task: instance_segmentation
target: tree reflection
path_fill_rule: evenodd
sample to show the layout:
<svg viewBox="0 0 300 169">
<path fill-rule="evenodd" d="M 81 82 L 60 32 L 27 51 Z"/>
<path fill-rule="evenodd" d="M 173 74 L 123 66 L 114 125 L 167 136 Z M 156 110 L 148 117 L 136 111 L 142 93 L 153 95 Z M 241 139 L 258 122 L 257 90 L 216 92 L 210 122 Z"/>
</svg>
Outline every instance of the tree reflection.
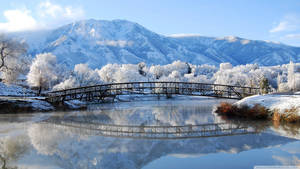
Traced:
<svg viewBox="0 0 300 169">
<path fill-rule="evenodd" d="M 25 153 L 28 149 L 28 139 L 23 135 L 24 136 L 7 137 L 1 138 L 0 143 L 0 158 L 2 162 L 2 168 L 9 169 L 14 168 L 18 168 L 16 167 L 8 167 L 9 164 L 14 161 L 18 160 L 21 156 L 25 154 Z"/>
</svg>

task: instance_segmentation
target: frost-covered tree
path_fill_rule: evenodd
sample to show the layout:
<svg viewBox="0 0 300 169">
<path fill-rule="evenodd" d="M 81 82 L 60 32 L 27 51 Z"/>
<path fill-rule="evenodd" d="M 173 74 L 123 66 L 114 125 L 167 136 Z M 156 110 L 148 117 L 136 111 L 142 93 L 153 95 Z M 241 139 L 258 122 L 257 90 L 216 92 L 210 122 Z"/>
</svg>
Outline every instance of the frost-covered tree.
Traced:
<svg viewBox="0 0 300 169">
<path fill-rule="evenodd" d="M 290 63 L 288 67 L 288 85 L 290 89 L 291 90 L 295 90 L 295 82 L 296 84 L 295 77 L 295 67 L 293 62 L 291 60 Z"/>
<path fill-rule="evenodd" d="M 53 86 L 52 90 L 56 91 L 57 90 L 69 89 L 72 88 L 80 86 L 78 82 L 74 76 L 70 76 L 70 77 L 66 79 L 58 84 L 54 86 Z"/>
<path fill-rule="evenodd" d="M 27 76 L 27 81 L 30 86 L 36 87 L 40 88 L 38 93 L 40 94 L 42 89 L 48 89 L 52 87 L 55 83 L 57 83 L 60 77 L 60 68 L 56 61 L 56 56 L 50 53 L 45 53 L 41 54 L 38 54 L 34 60 L 30 67 L 30 70 Z"/>
<path fill-rule="evenodd" d="M 108 64 L 106 65 L 99 70 L 96 70 L 102 81 L 106 82 L 107 83 L 111 83 L 115 82 L 114 75 L 118 70 L 119 68 L 120 70 L 120 65 L 116 64 Z"/>
<path fill-rule="evenodd" d="M 164 68 L 164 75 L 167 76 L 173 72 L 174 71 L 178 71 L 181 75 L 188 74 L 190 70 L 190 65 L 185 62 L 178 61 L 174 61 L 173 63 L 165 65 Z"/>
<path fill-rule="evenodd" d="M 119 83 L 124 82 L 134 82 L 143 81 L 147 81 L 147 78 L 139 73 L 139 67 L 138 65 L 130 64 L 122 64 L 119 69 L 115 72 L 114 77 L 114 81 Z"/>
<path fill-rule="evenodd" d="M 221 63 L 220 66 L 220 71 L 231 69 L 233 68 L 231 67 L 233 67 L 231 63 L 225 62 L 227 63 Z"/>
<path fill-rule="evenodd" d="M 71 88 L 84 86 L 97 85 L 102 83 L 102 82 L 99 75 L 98 74 L 97 70 L 93 70 L 89 68 L 87 64 L 78 64 L 76 65 L 75 66 L 73 72 L 64 80 L 58 84 L 54 86 L 52 90 L 59 90 Z"/>
<path fill-rule="evenodd" d="M 15 82 L 21 73 L 26 72 L 26 71 L 28 67 L 27 66 L 29 61 L 29 57 L 26 57 L 27 46 L 25 43 L 17 41 L 13 39 L 8 38 L 4 35 L 0 35 L 0 73 L 5 82 L 10 84 Z"/>
<path fill-rule="evenodd" d="M 169 76 L 169 78 L 173 79 L 171 80 L 174 81 L 183 81 L 183 77 L 181 76 L 180 72 L 175 70 L 175 71 L 172 72 Z"/>
<path fill-rule="evenodd" d="M 149 70 L 149 74 L 150 72 L 155 80 L 156 78 L 156 80 L 160 78 L 164 75 L 164 70 L 162 66 L 160 65 L 152 65 Z"/>
<path fill-rule="evenodd" d="M 77 64 L 76 66 L 75 64 L 74 70 L 75 76 L 79 84 L 79 86 L 84 86 L 100 84 L 101 81 L 100 78 L 95 70 L 90 69 L 87 64 Z"/>
<path fill-rule="evenodd" d="M 295 73 L 295 76 L 294 74 L 295 80 L 294 78 L 295 82 L 295 91 L 299 91 L 300 89 L 300 73 Z"/>
<path fill-rule="evenodd" d="M 146 64 L 144 62 L 140 62 L 138 65 L 138 71 L 140 75 L 145 76 L 146 76 L 146 73 L 147 75 L 145 68 L 146 70 Z"/>
</svg>

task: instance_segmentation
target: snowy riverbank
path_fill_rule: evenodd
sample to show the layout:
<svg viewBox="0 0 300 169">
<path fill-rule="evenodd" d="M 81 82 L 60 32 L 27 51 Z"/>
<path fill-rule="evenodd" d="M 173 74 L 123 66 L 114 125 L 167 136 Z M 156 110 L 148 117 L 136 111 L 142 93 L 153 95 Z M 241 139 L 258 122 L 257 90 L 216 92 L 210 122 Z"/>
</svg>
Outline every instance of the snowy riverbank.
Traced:
<svg viewBox="0 0 300 169">
<path fill-rule="evenodd" d="M 76 100 L 72 101 L 66 101 L 62 104 L 56 105 L 54 105 L 46 101 L 44 97 L 42 97 L 36 96 L 36 92 L 30 89 L 25 88 L 21 86 L 15 85 L 7 85 L 1 82 L 0 83 L 0 114 L 10 113 L 13 114 L 20 113 L 24 113 L 41 112 L 52 111 L 60 109 L 72 110 L 75 109 L 81 109 L 86 107 L 86 103 L 79 101 Z"/>
<path fill-rule="evenodd" d="M 296 113 L 299 117 L 300 115 L 300 96 L 299 94 L 285 95 L 273 94 L 270 94 L 266 95 L 258 95 L 247 97 L 235 103 L 238 107 L 241 107 L 243 105 L 248 105 L 249 107 L 253 107 L 254 105 L 259 104 L 267 108 L 272 111 L 276 111 L 281 114 L 283 114 L 289 112 L 289 110 L 294 109 L 294 113 Z"/>
<path fill-rule="evenodd" d="M 55 110 L 54 106 L 47 102 L 43 100 L 38 99 L 33 97 L 34 98 L 26 97 L 0 97 L 0 114 L 10 113 L 11 114 L 22 113 L 27 112 L 44 111 L 48 111 Z"/>
<path fill-rule="evenodd" d="M 46 101 L 45 98 L 41 97 L 12 97 L 0 96 L 0 114 L 8 114 L 27 113 L 42 112 L 46 112 L 58 110 L 68 110 L 83 109 L 87 106 L 85 102 L 83 102 L 76 100 L 70 101 L 66 101 L 60 104 L 52 104 Z"/>
<path fill-rule="evenodd" d="M 36 93 L 32 90 L 16 85 L 7 85 L 1 82 L 0 83 L 0 96 L 34 96 Z"/>
</svg>

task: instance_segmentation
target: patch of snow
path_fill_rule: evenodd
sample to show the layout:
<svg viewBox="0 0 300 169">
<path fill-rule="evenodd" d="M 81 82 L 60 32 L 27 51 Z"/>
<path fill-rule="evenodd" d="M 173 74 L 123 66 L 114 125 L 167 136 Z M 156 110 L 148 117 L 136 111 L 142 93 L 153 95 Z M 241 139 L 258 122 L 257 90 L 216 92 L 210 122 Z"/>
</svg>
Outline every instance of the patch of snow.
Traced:
<svg viewBox="0 0 300 169">
<path fill-rule="evenodd" d="M 293 108 L 295 108 L 297 109 L 297 113 L 300 117 L 300 96 L 298 95 L 274 95 L 270 94 L 268 95 L 257 95 L 249 97 L 247 97 L 235 103 L 237 106 L 246 105 L 250 106 L 251 107 L 255 105 L 255 104 L 259 104 L 271 110 L 271 111 L 276 110 L 278 110 L 278 113 L 285 113 L 285 110 Z"/>
<path fill-rule="evenodd" d="M 7 85 L 5 84 L 0 82 L 0 96 L 26 96 L 30 95 L 31 96 L 35 95 L 34 91 L 33 91 L 29 89 L 24 88 L 20 86 L 14 85 Z"/>
<path fill-rule="evenodd" d="M 245 40 L 241 40 L 241 44 L 245 45 L 251 42 L 249 41 L 251 40 L 244 39 Z"/>
<path fill-rule="evenodd" d="M 178 38 L 191 37 L 199 37 L 202 35 L 198 34 L 187 34 L 181 33 L 183 34 L 173 34 L 166 36 L 169 37 Z"/>
<path fill-rule="evenodd" d="M 92 37 L 95 37 L 96 33 L 94 28 L 92 28 L 89 33 Z"/>
<path fill-rule="evenodd" d="M 34 110 L 46 111 L 53 110 L 54 110 L 54 107 L 49 103 L 45 101 L 37 100 L 30 100 L 28 101 L 32 103 L 31 104 Z"/>
<path fill-rule="evenodd" d="M 67 36 L 64 35 L 62 36 L 55 41 L 50 44 L 55 47 L 56 46 L 60 45 L 62 43 L 66 40 L 67 40 Z"/>
<path fill-rule="evenodd" d="M 276 41 L 264 40 L 265 42 L 269 43 L 278 44 L 282 44 L 280 42 Z"/>
<path fill-rule="evenodd" d="M 229 42 L 234 42 L 238 40 L 238 37 L 232 36 L 226 36 L 224 37 L 216 38 L 216 40 L 227 40 Z"/>
<path fill-rule="evenodd" d="M 132 46 L 133 44 L 133 42 L 132 41 L 120 40 L 105 40 L 101 41 L 98 41 L 95 43 L 101 46 L 110 46 L 119 47 Z"/>
<path fill-rule="evenodd" d="M 77 109 L 81 108 L 86 107 L 86 103 L 78 100 L 69 100 L 71 101 L 67 101 L 63 102 L 70 108 L 73 109 Z"/>
</svg>

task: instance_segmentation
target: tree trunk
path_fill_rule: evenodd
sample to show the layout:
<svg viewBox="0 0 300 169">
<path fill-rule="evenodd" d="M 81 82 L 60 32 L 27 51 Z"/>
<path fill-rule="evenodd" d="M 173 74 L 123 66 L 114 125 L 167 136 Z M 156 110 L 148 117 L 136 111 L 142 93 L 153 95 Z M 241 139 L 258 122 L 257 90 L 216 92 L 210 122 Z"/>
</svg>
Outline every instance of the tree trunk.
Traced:
<svg viewBox="0 0 300 169">
<path fill-rule="evenodd" d="M 43 86 L 40 86 L 38 92 L 38 96 L 40 96 L 41 95 L 42 87 Z"/>
</svg>

